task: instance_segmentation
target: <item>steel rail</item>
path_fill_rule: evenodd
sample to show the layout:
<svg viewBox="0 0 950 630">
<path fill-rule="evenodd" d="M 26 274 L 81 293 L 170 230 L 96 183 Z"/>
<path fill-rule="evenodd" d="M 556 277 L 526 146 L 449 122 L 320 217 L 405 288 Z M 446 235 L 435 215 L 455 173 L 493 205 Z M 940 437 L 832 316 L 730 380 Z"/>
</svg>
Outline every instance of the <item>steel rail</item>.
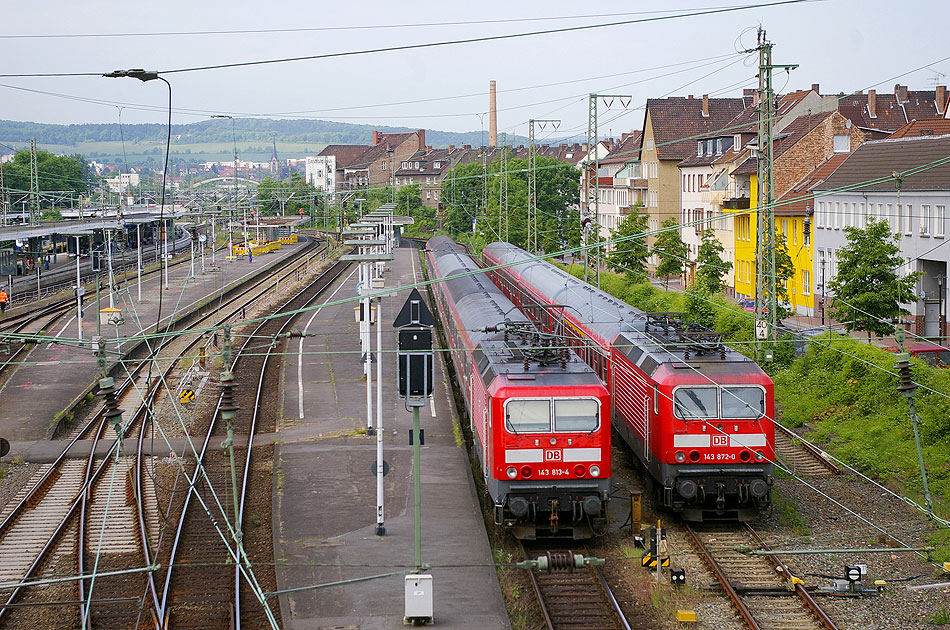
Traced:
<svg viewBox="0 0 950 630">
<path fill-rule="evenodd" d="M 249 474 L 253 450 L 252 445 L 260 409 L 265 376 L 272 354 L 277 345 L 276 341 L 269 346 L 262 362 L 257 388 L 250 427 L 248 431 L 248 443 L 240 489 L 238 517 L 236 528 L 238 532 L 243 532 L 243 521 Z M 324 291 L 336 281 L 350 265 L 338 262 L 332 266 L 325 272 L 311 285 L 323 285 L 317 287 L 313 295 L 297 308 L 306 308 L 322 295 Z M 235 565 L 235 630 L 241 630 L 240 584 L 240 563 Z M 280 334 L 298 318 L 291 316 L 282 324 L 276 334 Z M 255 334 L 263 328 L 264 321 L 261 326 L 256 329 Z"/>
<path fill-rule="evenodd" d="M 104 417 L 104 409 L 100 409 L 94 418 L 75 436 L 43 475 L 3 521 L 0 525 L 0 539 L 4 536 L 13 523 L 25 510 L 27 505 L 39 494 L 44 492 L 47 482 L 53 483 L 50 476 L 61 466 L 71 448 L 80 440 L 85 438 L 94 427 L 98 427 L 97 435 L 101 436 L 105 424 Z M 115 441 L 103 461 L 92 474 L 86 473 L 86 483 L 71 503 L 64 516 L 40 552 L 37 558 L 33 561 L 22 579 L 27 580 L 39 566 L 58 541 L 66 526 L 79 506 L 86 501 L 86 495 L 108 465 L 119 441 Z M 248 290 L 269 284 L 273 270 L 267 268 L 254 278 L 250 287 L 236 287 L 230 290 L 234 294 L 225 304 L 230 304 L 244 296 Z M 118 396 L 123 396 L 133 382 L 135 377 L 151 360 L 148 356 L 136 366 L 123 381 L 116 392 Z M 24 587 L 20 586 L 12 590 L 6 602 L 0 608 L 0 620 L 4 616 Z M 318 248 L 313 242 L 294 255 L 300 258 Z M 299 266 L 285 272 L 283 277 L 287 278 L 298 270 Z M 172 341 L 175 337 L 169 337 L 159 345 L 159 349 Z M 98 441 L 97 437 L 90 451 L 90 462 Z M 200 340 L 200 336 L 188 345 L 189 349 Z M 210 313 L 217 313 L 223 305 L 220 305 Z M 232 317 L 240 309 L 236 309 L 226 317 Z M 153 392 L 161 380 L 156 378 Z M 195 313 L 191 313 L 183 319 L 191 318 Z M 144 404 L 147 394 L 140 409 L 145 409 Z M 143 519 L 139 526 L 145 527 Z M 198 318 L 207 318 L 209 313 Z M 142 539 L 147 541 L 147 535 Z M 82 548 L 80 544 L 80 559 Z M 306 262 L 313 258 L 314 254 Z M 278 282 L 280 277 L 278 270 Z"/>
<path fill-rule="evenodd" d="M 802 448 L 814 457 L 817 461 L 831 472 L 836 475 L 841 472 L 838 466 L 831 461 L 825 453 L 813 445 L 804 441 L 798 443 Z M 792 446 L 795 447 L 795 439 L 802 440 L 798 435 L 777 421 L 774 421 L 774 426 L 784 432 L 788 437 L 792 439 Z"/>
<path fill-rule="evenodd" d="M 813 597 L 805 589 L 802 584 L 795 583 L 794 586 L 795 591 L 806 606 L 818 620 L 826 630 L 837 630 L 837 626 L 830 618 Z M 790 577 L 792 575 L 787 567 L 778 556 L 770 555 L 768 558 L 776 569 L 781 571 L 783 575 Z M 746 528 L 755 542 L 763 549 L 769 549 L 764 541 L 752 527 L 746 522 Z"/>
<path fill-rule="evenodd" d="M 165 563 L 167 567 L 161 598 L 161 605 L 158 612 L 158 618 L 163 627 L 167 624 L 170 604 L 170 593 L 176 559 L 182 542 L 186 519 L 193 496 L 197 493 L 196 484 L 199 479 L 199 473 L 205 460 L 209 444 L 217 427 L 217 423 L 221 401 L 219 397 L 200 450 L 196 457 L 197 461 L 195 466 L 193 479 L 189 479 L 189 487 L 180 514 L 168 561 Z M 254 335 L 268 320 L 259 323 L 254 333 L 248 335 L 233 359 L 230 368 L 233 373 L 238 365 L 245 347 L 254 339 Z M 319 279 L 286 301 L 289 303 L 311 288 Z M 240 570 L 241 563 L 239 558 L 236 564 L 236 571 Z M 247 448 L 251 449 L 251 441 Z M 235 594 L 236 599 L 240 594 Z"/>
<path fill-rule="evenodd" d="M 684 522 L 685 528 L 693 542 L 700 551 L 701 558 L 714 574 L 717 580 L 749 628 L 753 630 L 761 630 L 759 625 L 723 570 L 709 552 L 697 533 L 688 522 Z"/>
</svg>

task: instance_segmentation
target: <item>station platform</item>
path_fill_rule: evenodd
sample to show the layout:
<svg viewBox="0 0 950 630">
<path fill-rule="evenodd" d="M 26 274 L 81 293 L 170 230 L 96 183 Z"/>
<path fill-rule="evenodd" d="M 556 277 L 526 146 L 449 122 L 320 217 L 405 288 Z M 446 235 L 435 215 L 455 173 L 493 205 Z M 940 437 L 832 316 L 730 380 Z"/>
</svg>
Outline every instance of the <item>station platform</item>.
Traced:
<svg viewBox="0 0 950 630">
<path fill-rule="evenodd" d="M 296 590 L 279 595 L 282 626 L 289 630 L 333 628 L 377 630 L 403 627 L 405 574 L 414 569 L 412 447 L 408 444 L 413 415 L 396 395 L 396 335 L 392 323 L 410 293 L 409 286 L 421 279 L 418 249 L 396 247 L 390 270 L 384 275 L 387 288 L 400 288 L 381 302 L 382 335 L 384 460 L 390 465 L 385 481 L 385 536 L 376 536 L 376 436 L 366 436 L 366 388 L 360 356 L 358 326 L 354 313 L 355 301 L 327 306 L 300 316 L 294 328 L 317 336 L 307 336 L 289 346 L 283 362 L 282 411 L 275 444 L 274 547 L 278 591 Z M 422 561 L 432 567 L 424 572 L 433 576 L 434 622 L 439 629 L 510 629 L 465 448 L 456 442 L 452 421 L 456 415 L 444 367 L 437 352 L 435 366 L 435 393 L 429 406 L 420 409 L 425 441 L 421 449 Z M 355 265 L 331 287 L 322 304 L 356 296 L 357 269 Z M 373 365 L 373 389 L 375 398 L 377 365 Z M 376 327 L 372 329 L 373 350 L 376 354 Z"/>
<path fill-rule="evenodd" d="M 100 305 L 97 309 L 95 291 L 86 293 L 82 330 L 83 346 L 77 347 L 79 332 L 75 308 L 46 333 L 67 343 L 49 342 L 35 346 L 0 387 L 0 436 L 14 443 L 53 438 L 67 408 L 96 387 L 98 372 L 93 339 L 97 336 L 98 310 L 109 306 L 108 292 L 100 293 Z M 244 259 L 226 261 L 218 257 L 215 272 L 206 257 L 204 275 L 196 260 L 194 276 L 190 278 L 191 268 L 189 262 L 169 267 L 169 285 L 162 298 L 162 325 L 174 319 L 264 268 L 274 267 L 306 244 L 305 240 L 295 245 L 286 245 L 279 251 L 257 258 L 251 263 Z M 117 326 L 102 323 L 100 333 L 107 339 L 132 337 L 155 327 L 159 303 L 160 273 L 142 278 L 142 301 L 138 302 L 138 285 L 135 276 L 121 283 L 121 290 L 114 294 L 113 305 L 120 310 L 124 323 Z M 121 358 L 112 352 L 117 344 L 108 344 L 110 367 Z M 117 349 L 124 353 L 123 343 Z"/>
</svg>

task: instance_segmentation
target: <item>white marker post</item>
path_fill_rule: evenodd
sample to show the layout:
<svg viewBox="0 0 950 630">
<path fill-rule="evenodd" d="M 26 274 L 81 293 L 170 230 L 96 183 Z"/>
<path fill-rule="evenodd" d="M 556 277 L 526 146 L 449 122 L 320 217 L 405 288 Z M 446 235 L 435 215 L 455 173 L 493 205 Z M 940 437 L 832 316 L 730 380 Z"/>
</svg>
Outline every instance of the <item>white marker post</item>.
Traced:
<svg viewBox="0 0 950 630">
<path fill-rule="evenodd" d="M 137 278 L 138 302 L 142 303 L 142 266 L 143 268 L 142 255 L 141 228 L 141 223 L 136 223 L 136 233 L 137 255 Z"/>
<path fill-rule="evenodd" d="M 340 257 L 342 261 L 360 262 L 360 281 L 357 292 L 360 297 L 362 315 L 360 323 L 360 335 L 365 374 L 367 378 L 367 435 L 374 433 L 372 407 L 372 355 L 370 321 L 372 300 L 368 296 L 373 290 L 372 271 L 376 263 L 393 259 L 385 254 L 370 253 L 369 248 L 378 246 L 381 242 L 375 238 L 376 232 L 371 225 L 358 223 L 343 231 L 343 237 L 359 237 L 359 240 L 344 240 L 343 246 L 355 246 L 360 248 L 360 254 L 347 254 Z M 381 409 L 382 375 L 382 359 L 380 355 L 377 359 L 377 417 L 375 431 L 376 435 L 377 455 L 375 470 L 377 484 L 376 535 L 385 535 L 383 494 L 384 488 L 383 479 L 385 468 L 383 457 L 383 438 Z M 382 350 L 381 335 L 381 319 L 377 316 L 377 354 Z"/>
<path fill-rule="evenodd" d="M 82 292 L 83 288 L 81 280 L 80 255 L 80 236 L 76 235 L 76 240 L 76 274 L 77 281 L 76 285 L 77 305 L 77 315 L 78 337 L 81 346 L 82 338 Z"/>
</svg>

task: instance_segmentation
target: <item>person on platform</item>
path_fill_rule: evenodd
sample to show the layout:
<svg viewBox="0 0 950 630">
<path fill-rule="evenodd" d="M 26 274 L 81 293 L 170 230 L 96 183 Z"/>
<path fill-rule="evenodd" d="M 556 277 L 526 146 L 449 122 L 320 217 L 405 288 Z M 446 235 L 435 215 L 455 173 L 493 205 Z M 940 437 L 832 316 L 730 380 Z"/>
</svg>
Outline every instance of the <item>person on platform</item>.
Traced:
<svg viewBox="0 0 950 630">
<path fill-rule="evenodd" d="M 249 248 L 248 251 L 248 262 L 251 263 L 253 262 L 253 257 L 252 252 Z"/>
<path fill-rule="evenodd" d="M 8 296 L 4 290 L 0 289 L 0 314 L 4 313 L 7 306 L 9 300 Z"/>
</svg>

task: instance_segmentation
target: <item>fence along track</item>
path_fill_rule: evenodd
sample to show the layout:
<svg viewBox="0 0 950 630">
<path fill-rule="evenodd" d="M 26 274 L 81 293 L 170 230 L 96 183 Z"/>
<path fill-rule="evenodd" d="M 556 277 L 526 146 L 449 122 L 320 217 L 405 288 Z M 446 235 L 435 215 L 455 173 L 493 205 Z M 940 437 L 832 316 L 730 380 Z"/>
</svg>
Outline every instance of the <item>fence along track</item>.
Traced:
<svg viewBox="0 0 950 630">
<path fill-rule="evenodd" d="M 87 463 L 67 459 L 66 454 L 80 439 L 90 442 L 90 455 L 105 432 L 105 420 L 101 409 L 93 420 L 80 430 L 54 462 L 40 469 L 31 480 L 3 512 L 4 517 L 0 525 L 0 579 L 7 583 L 26 580 L 33 576 L 55 549 L 79 560 L 81 568 L 85 554 L 78 554 L 78 548 L 86 548 L 80 533 L 80 546 L 63 548 L 61 538 L 78 510 L 84 518 L 87 493 L 83 488 L 91 488 L 95 494 L 96 483 L 114 459 L 115 442 L 104 459 L 88 458 Z M 138 465 L 129 478 L 137 488 L 132 492 L 114 492 L 113 502 L 120 506 L 130 495 L 136 503 L 138 530 L 131 534 L 142 549 L 132 566 L 142 566 L 142 554 L 148 560 L 151 556 L 145 544 L 148 540 L 145 509 L 142 504 L 141 471 Z M 131 390 L 135 375 L 152 361 L 147 358 L 136 367 L 117 389 L 120 397 Z M 0 611 L 1 620 L 13 610 L 10 606 L 22 594 L 23 586 L 12 590 Z M 252 285 L 266 291 L 273 279 L 270 273 L 265 273 Z M 203 318 L 218 313 L 221 307 L 239 300 L 250 288 L 245 288 Z M 146 405 L 142 405 L 132 418 L 140 420 Z M 199 336 L 182 350 L 181 355 L 201 340 Z M 312 246 L 299 251 L 298 256 L 302 257 L 316 248 Z M 161 379 L 155 378 L 155 388 L 143 400 L 156 393 Z M 284 279 L 298 272 L 299 266 L 284 273 Z M 225 316 L 225 320 L 240 311 L 242 306 Z M 177 360 L 169 363 L 168 370 L 172 370 Z M 308 264 L 315 256 L 315 252 L 303 264 Z M 137 457 L 141 460 L 141 438 Z M 174 340 L 172 335 L 161 346 Z M 128 426 L 135 430 L 135 421 Z M 144 583 L 138 594 L 144 593 Z"/>
<path fill-rule="evenodd" d="M 739 547 L 765 549 L 764 543 L 748 525 L 697 527 L 685 523 L 687 530 L 701 556 L 748 627 L 754 630 L 837 630 L 834 624 L 813 599 L 799 584 L 790 589 L 788 569 L 779 561 L 771 557 L 750 555 L 735 551 Z"/>
</svg>

